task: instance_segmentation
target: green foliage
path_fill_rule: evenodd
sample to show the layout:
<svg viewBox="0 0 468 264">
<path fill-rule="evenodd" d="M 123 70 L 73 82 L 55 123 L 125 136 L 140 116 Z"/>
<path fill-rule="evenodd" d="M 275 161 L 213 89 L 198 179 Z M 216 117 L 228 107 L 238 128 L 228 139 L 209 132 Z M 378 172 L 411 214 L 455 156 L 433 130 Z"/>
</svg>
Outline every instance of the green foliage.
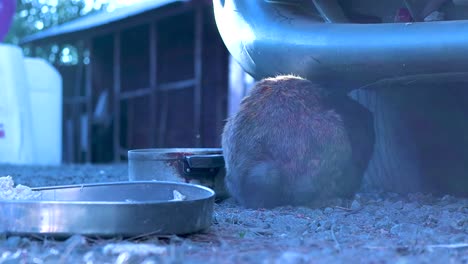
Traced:
<svg viewBox="0 0 468 264">
<path fill-rule="evenodd" d="M 17 8 L 12 25 L 4 42 L 12 44 L 18 45 L 21 39 L 27 36 L 67 22 L 103 9 L 109 4 L 109 0 L 30 0 L 17 0 Z M 75 45 L 64 44 L 60 46 L 55 43 L 50 43 L 35 48 L 35 55 L 50 61 L 51 63 L 70 64 L 76 64 L 80 55 Z M 26 56 L 31 54 L 31 47 L 26 46 L 22 48 Z"/>
<path fill-rule="evenodd" d="M 26 36 L 37 32 L 66 22 L 77 18 L 85 14 L 83 11 L 85 6 L 84 2 L 80 0 L 17 0 L 17 8 L 13 23 L 6 40 L 7 43 L 18 44 L 21 39 Z"/>
</svg>

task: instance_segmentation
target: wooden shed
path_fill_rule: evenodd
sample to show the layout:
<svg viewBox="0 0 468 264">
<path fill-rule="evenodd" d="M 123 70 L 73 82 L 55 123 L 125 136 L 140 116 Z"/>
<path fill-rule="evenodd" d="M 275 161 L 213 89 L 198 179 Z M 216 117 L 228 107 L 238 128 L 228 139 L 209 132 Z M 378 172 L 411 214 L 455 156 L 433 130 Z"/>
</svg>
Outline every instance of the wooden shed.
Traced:
<svg viewBox="0 0 468 264">
<path fill-rule="evenodd" d="M 67 44 L 77 48 L 79 56 L 77 63 L 70 65 L 56 64 L 64 79 L 63 131 L 64 161 L 73 163 L 90 162 L 96 163 L 117 162 L 125 158 L 129 149 L 158 147 L 163 148 L 186 147 L 220 147 L 220 138 L 228 109 L 229 71 L 230 57 L 218 33 L 214 19 L 211 1 L 195 1 L 160 0 L 145 2 L 131 6 L 87 16 L 27 37 L 22 41 L 22 45 L 31 49 L 33 54 L 51 43 L 62 48 Z M 237 67 L 237 76 L 242 73 Z"/>
</svg>

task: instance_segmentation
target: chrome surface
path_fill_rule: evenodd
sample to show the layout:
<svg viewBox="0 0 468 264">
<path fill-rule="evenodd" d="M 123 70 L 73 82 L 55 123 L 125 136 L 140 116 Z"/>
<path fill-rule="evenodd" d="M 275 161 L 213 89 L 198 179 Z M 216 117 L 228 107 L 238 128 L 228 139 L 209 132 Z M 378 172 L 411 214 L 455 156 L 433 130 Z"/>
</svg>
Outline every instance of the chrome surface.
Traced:
<svg viewBox="0 0 468 264">
<path fill-rule="evenodd" d="M 282 74 L 296 74 L 325 85 L 331 89 L 342 88 L 349 90 L 371 85 L 384 80 L 408 82 L 424 79 L 457 78 L 466 79 L 468 71 L 468 20 L 433 22 L 365 24 L 339 23 L 324 23 L 334 18 L 323 18 L 312 1 L 213 0 L 216 22 L 220 33 L 229 51 L 245 70 L 257 79 Z M 330 14 L 334 17 L 339 17 L 339 13 L 330 13 L 331 3 L 321 9 L 322 15 Z M 317 0 L 316 3 L 324 3 Z"/>
<path fill-rule="evenodd" d="M 331 23 L 344 23 L 349 22 L 344 13 L 337 0 L 313 0 L 314 6 L 315 6 L 317 10 L 325 21 Z"/>
<path fill-rule="evenodd" d="M 41 192 L 41 199 L 35 200 L 0 201 L 0 232 L 10 234 L 29 234 L 65 237 L 74 234 L 102 236 L 137 236 L 147 234 L 186 234 L 196 232 L 208 228 L 211 224 L 214 202 L 214 192 L 206 187 L 182 183 L 160 182 L 116 182 L 118 183 L 92 184 L 38 188 L 32 190 Z M 172 201 L 174 189 L 187 197 L 185 201 Z"/>
<path fill-rule="evenodd" d="M 137 149 L 128 151 L 128 173 L 130 181 L 146 181 L 151 180 L 181 182 L 197 184 L 214 189 L 217 199 L 226 199 L 229 195 L 224 185 L 225 173 L 224 160 L 222 156 L 222 148 L 154 148 L 152 149 Z"/>
<path fill-rule="evenodd" d="M 158 160 L 178 157 L 181 156 L 197 154 L 217 154 L 222 153 L 222 148 L 150 148 L 148 149 L 136 149 L 128 151 L 128 158 L 134 160 Z"/>
</svg>

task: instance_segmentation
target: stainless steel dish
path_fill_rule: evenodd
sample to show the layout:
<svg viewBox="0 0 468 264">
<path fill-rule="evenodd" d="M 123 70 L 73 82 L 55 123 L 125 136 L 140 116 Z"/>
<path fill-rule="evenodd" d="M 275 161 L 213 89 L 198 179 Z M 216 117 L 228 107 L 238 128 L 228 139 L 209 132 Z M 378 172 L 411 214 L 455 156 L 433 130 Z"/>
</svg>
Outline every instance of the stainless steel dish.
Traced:
<svg viewBox="0 0 468 264">
<path fill-rule="evenodd" d="M 224 183 L 225 173 L 225 166 L 224 159 L 221 148 L 161 148 L 157 149 L 139 149 L 128 151 L 129 181 L 140 180 L 152 180 L 181 182 L 199 184 L 210 188 L 215 191 L 217 199 L 222 199 L 228 196 Z"/>
<path fill-rule="evenodd" d="M 214 192 L 206 187 L 189 184 L 168 182 L 119 182 L 115 183 L 91 184 L 36 188 L 32 190 L 41 192 L 39 200 L 16 200 L 0 201 L 0 231 L 7 234 L 20 235 L 30 234 L 63 237 L 74 234 L 91 235 L 106 237 L 117 235 L 127 237 L 137 236 L 147 234 L 186 234 L 204 230 L 211 225 L 214 202 Z M 181 201 L 173 200 L 175 190 L 187 198 Z"/>
</svg>

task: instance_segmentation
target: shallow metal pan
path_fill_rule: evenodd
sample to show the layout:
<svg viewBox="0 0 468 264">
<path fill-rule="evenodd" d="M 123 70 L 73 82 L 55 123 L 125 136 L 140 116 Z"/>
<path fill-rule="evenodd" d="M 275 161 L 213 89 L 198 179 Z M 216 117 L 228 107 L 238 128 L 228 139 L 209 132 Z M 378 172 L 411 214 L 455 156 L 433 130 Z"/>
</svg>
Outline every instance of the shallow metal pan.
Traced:
<svg viewBox="0 0 468 264">
<path fill-rule="evenodd" d="M 149 234 L 158 234 L 162 235 L 175 234 L 186 234 L 204 230 L 211 225 L 214 202 L 214 193 L 211 189 L 201 186 L 191 184 L 168 182 L 139 181 L 61 186 L 37 188 L 32 190 L 42 192 L 39 200 L 16 200 L 0 201 L 0 232 L 13 235 L 23 235 L 27 234 L 64 237 L 75 234 L 90 235 L 103 237 L 118 236 L 128 237 Z M 186 197 L 185 201 L 174 201 L 174 189 Z"/>
</svg>

